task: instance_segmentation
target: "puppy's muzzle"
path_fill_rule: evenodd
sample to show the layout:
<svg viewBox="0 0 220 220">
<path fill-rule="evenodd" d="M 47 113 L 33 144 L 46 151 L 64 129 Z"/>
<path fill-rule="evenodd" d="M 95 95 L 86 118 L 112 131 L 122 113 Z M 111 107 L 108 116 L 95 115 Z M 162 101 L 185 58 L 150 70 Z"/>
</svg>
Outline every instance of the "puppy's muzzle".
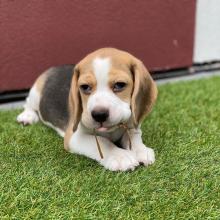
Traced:
<svg viewBox="0 0 220 220">
<path fill-rule="evenodd" d="M 101 108 L 103 109 L 96 109 L 91 112 L 91 114 L 93 118 L 96 122 L 102 123 L 106 121 L 108 119 L 109 115 L 109 110 L 107 109 Z"/>
</svg>

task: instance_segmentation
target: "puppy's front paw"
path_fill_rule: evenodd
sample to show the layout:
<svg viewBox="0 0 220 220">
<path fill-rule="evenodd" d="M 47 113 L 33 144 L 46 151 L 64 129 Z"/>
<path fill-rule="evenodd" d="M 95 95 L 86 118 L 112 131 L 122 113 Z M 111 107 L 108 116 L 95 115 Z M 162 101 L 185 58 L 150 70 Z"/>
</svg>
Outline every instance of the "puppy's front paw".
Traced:
<svg viewBox="0 0 220 220">
<path fill-rule="evenodd" d="M 155 161 L 155 154 L 153 149 L 145 146 L 146 145 L 144 145 L 140 146 L 137 150 L 135 150 L 136 157 L 139 163 L 144 165 L 147 166 L 153 164 Z"/>
<path fill-rule="evenodd" d="M 134 170 L 136 166 L 140 165 L 136 159 L 134 152 L 123 149 L 117 148 L 119 149 L 116 149 L 108 156 L 102 160 L 101 163 L 105 168 L 110 170 L 113 171 L 121 171 Z"/>
</svg>

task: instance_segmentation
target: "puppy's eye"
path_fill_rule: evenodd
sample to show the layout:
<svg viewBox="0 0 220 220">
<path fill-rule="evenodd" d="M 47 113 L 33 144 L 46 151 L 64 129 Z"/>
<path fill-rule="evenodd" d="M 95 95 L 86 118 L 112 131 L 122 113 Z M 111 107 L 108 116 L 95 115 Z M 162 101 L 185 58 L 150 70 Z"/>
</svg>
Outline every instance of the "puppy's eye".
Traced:
<svg viewBox="0 0 220 220">
<path fill-rule="evenodd" d="M 80 88 L 82 92 L 86 94 L 90 94 L 92 89 L 93 88 L 89 85 L 85 84 L 81 85 L 80 84 Z"/>
<path fill-rule="evenodd" d="M 123 90 L 126 86 L 126 83 L 122 82 L 116 82 L 113 86 L 113 91 L 115 92 L 119 92 Z"/>
</svg>

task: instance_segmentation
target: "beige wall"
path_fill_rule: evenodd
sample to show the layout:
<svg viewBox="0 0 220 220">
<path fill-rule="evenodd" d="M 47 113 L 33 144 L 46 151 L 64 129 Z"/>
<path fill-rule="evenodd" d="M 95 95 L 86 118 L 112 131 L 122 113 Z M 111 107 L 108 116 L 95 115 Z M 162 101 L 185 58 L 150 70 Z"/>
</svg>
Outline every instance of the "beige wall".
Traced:
<svg viewBox="0 0 220 220">
<path fill-rule="evenodd" d="M 194 62 L 196 63 L 200 63 L 212 61 L 219 61 L 220 59 L 220 0 L 197 0 L 196 17 L 195 35 L 194 52 Z"/>
</svg>

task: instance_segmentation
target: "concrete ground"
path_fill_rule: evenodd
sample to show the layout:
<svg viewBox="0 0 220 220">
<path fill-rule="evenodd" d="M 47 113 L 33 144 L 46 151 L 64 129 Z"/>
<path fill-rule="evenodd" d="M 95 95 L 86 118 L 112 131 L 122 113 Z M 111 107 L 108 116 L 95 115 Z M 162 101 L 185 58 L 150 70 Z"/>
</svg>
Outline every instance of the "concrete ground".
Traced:
<svg viewBox="0 0 220 220">
<path fill-rule="evenodd" d="M 203 78 L 209 78 L 213 76 L 220 76 L 220 72 L 219 70 L 217 71 L 207 72 L 203 72 L 187 76 L 182 76 L 171 78 L 157 80 L 156 83 L 159 85 L 170 83 L 173 83 L 181 81 L 197 80 Z M 16 101 L 18 102 L 14 102 L 8 103 L 0 104 L 0 110 L 4 110 L 17 109 L 22 108 L 24 104 L 24 101 Z"/>
<path fill-rule="evenodd" d="M 200 79 L 205 78 L 209 78 L 213 76 L 220 76 L 220 70 L 215 70 L 217 71 L 206 72 L 202 72 L 190 75 L 185 76 L 181 76 L 165 79 L 161 79 L 156 81 L 157 84 L 159 85 L 169 83 L 173 83 L 181 81 L 197 80 Z"/>
</svg>

